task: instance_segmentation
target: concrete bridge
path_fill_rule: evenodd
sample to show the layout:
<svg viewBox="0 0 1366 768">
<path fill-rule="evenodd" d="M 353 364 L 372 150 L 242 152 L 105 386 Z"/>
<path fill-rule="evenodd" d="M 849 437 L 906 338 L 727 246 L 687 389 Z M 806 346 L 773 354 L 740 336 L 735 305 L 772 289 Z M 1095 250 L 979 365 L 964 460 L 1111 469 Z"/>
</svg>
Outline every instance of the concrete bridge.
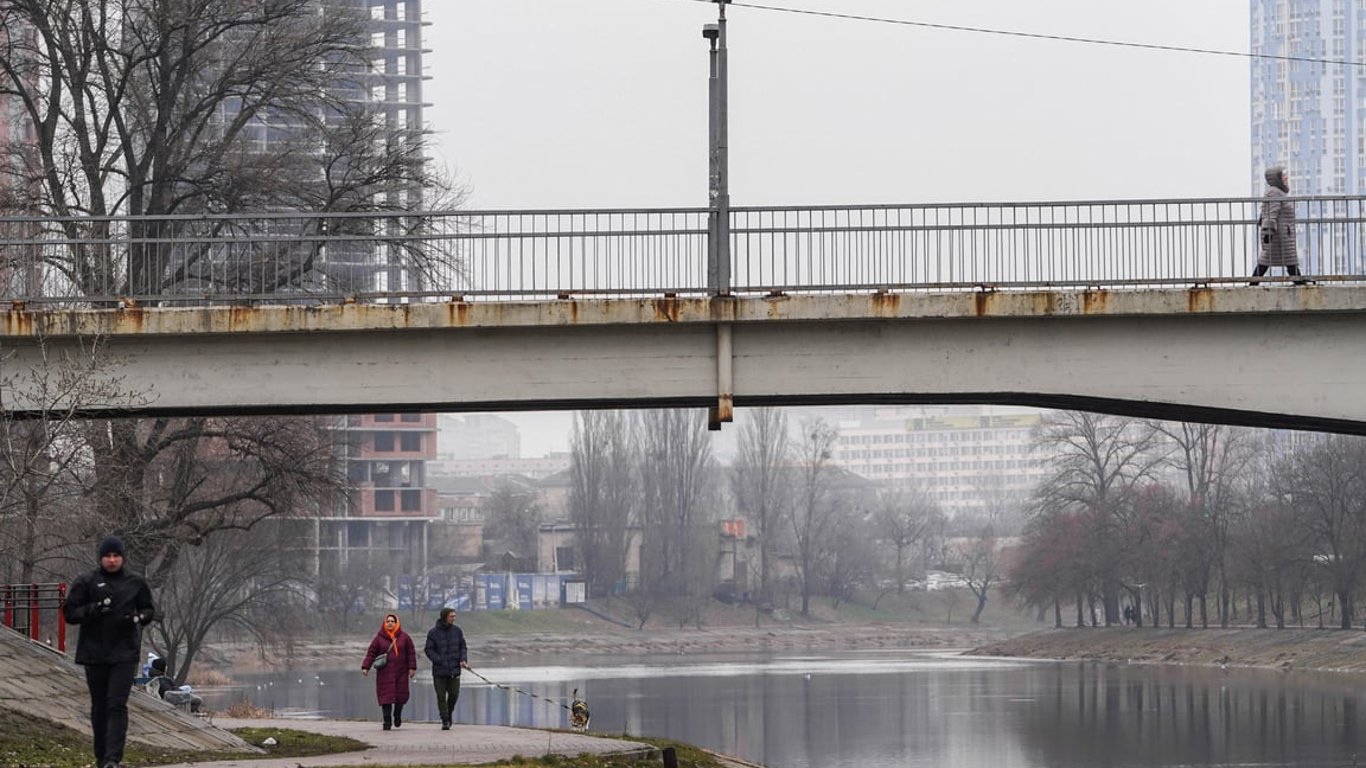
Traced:
<svg viewBox="0 0 1366 768">
<path fill-rule="evenodd" d="M 880 403 L 1008 403 L 1195 420 L 1366 433 L 1366 290 L 1363 198 L 1300 198 L 1300 237 L 1312 286 L 1277 279 L 1250 288 L 1246 275 L 1256 257 L 1256 198 L 1214 200 L 734 209 L 726 249 L 716 249 L 703 209 L 320 214 L 87 222 L 79 220 L 0 220 L 0 254 L 9 306 L 0 333 L 0 392 L 6 412 L 23 416 L 54 410 L 127 414 L 367 412 L 398 410 L 482 410 L 668 406 L 712 408 L 714 422 L 728 421 L 733 406 Z"/>
<path fill-rule="evenodd" d="M 1270 285 L 1257 288 L 1176 288 L 783 295 L 720 298 L 574 299 L 507 303 L 461 302 L 366 305 L 10 310 L 1 333 L 5 408 L 13 414 L 72 408 L 89 413 L 204 414 L 330 413 L 405 410 L 496 410 L 668 406 L 713 408 L 716 421 L 728 418 L 730 406 L 880 403 L 996 403 L 1084 409 L 1133 415 L 1366 434 L 1366 287 Z M 81 376 L 115 383 L 121 397 L 81 402 Z"/>
</svg>

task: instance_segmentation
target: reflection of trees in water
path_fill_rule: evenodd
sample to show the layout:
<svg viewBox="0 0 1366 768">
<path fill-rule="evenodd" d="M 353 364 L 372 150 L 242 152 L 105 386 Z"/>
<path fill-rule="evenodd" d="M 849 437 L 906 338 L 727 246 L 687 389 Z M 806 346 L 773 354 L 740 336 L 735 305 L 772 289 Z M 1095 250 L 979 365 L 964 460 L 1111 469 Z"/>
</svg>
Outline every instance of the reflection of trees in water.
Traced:
<svg viewBox="0 0 1366 768">
<path fill-rule="evenodd" d="M 1356 694 L 1349 687 L 1292 677 L 1250 673 L 1227 674 L 1209 670 L 1166 670 L 1143 667 L 1062 665 L 1035 679 L 1041 689 L 1032 706 L 1021 711 L 1020 740 L 1036 764 L 1055 766 L 1108 765 L 1186 765 L 1256 763 L 1314 764 L 1350 760 L 1361 746 L 1357 741 L 1362 725 Z"/>
</svg>

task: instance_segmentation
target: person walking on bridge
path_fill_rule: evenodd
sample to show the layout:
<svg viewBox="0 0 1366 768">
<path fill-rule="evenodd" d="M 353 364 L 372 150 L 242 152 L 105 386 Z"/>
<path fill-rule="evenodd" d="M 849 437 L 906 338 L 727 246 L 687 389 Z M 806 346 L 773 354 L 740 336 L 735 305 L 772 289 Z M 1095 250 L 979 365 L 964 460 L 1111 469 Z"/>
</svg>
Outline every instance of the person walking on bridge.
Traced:
<svg viewBox="0 0 1366 768">
<path fill-rule="evenodd" d="M 1283 267 L 1289 276 L 1301 276 L 1298 264 L 1296 237 L 1296 215 L 1293 203 L 1284 199 L 1289 193 L 1288 178 L 1284 167 L 1279 165 L 1266 169 L 1265 174 L 1267 185 L 1260 211 L 1258 230 L 1260 245 L 1257 265 L 1253 273 L 1254 278 L 1264 276 L 1272 266 Z M 1306 280 L 1295 280 L 1294 285 L 1306 285 Z M 1255 286 L 1261 282 L 1254 279 L 1249 284 Z"/>
<path fill-rule="evenodd" d="M 454 608 L 446 607 L 441 609 L 437 622 L 428 632 L 424 649 L 425 654 L 432 664 L 432 672 L 442 730 L 449 730 L 452 724 L 454 711 L 459 695 L 461 669 L 468 669 L 466 642 L 461 628 L 455 625 L 456 613 Z"/>
<path fill-rule="evenodd" d="M 382 711 L 383 730 L 402 727 L 402 711 L 410 696 L 409 682 L 416 674 L 415 648 L 411 637 L 401 629 L 398 615 L 388 614 L 368 648 L 362 664 L 363 675 L 368 676 L 372 667 L 376 672 L 376 689 L 377 699 Z"/>
<path fill-rule="evenodd" d="M 123 759 L 128 721 L 127 704 L 141 655 L 141 631 L 156 615 L 151 592 L 144 578 L 125 569 L 125 546 L 119 538 L 110 535 L 102 541 L 98 549 L 99 567 L 75 581 L 63 607 L 64 618 L 69 623 L 80 627 L 75 663 L 84 667 L 91 703 L 91 717 L 95 763 L 98 768 L 119 768 Z"/>
</svg>

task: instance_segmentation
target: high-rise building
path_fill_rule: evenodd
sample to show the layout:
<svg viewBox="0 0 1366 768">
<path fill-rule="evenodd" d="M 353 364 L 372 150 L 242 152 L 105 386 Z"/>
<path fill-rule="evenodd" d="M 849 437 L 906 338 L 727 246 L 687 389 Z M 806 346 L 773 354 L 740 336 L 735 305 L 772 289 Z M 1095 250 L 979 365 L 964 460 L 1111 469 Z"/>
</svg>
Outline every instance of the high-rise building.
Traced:
<svg viewBox="0 0 1366 768">
<path fill-rule="evenodd" d="M 428 523 L 439 518 L 437 491 L 428 475 L 428 463 L 437 458 L 437 415 L 407 413 L 341 417 L 336 423 L 353 493 L 345 506 L 321 522 L 318 539 L 321 558 L 341 568 L 354 555 L 373 555 L 387 563 L 394 574 L 422 574 L 428 569 Z M 339 0 L 363 6 L 369 15 L 367 44 L 370 55 L 367 70 L 342 86 L 343 94 L 374 109 L 382 117 L 387 134 L 395 141 L 422 141 L 425 129 L 422 98 L 423 62 L 421 0 Z M 404 281 L 403 271 L 381 262 L 383 253 L 367 247 L 341 252 L 350 263 L 348 287 L 354 290 L 418 288 Z M 423 190 L 416 188 L 385 191 L 385 207 L 421 210 Z"/>
<path fill-rule="evenodd" d="M 1366 6 L 1357 0 L 1251 0 L 1251 53 L 1275 58 L 1253 58 L 1251 66 L 1251 188 L 1258 196 L 1265 187 L 1264 169 L 1282 163 L 1288 168 L 1292 195 L 1361 195 L 1366 187 L 1366 99 L 1366 72 L 1357 67 L 1327 63 L 1323 61 L 1359 61 L 1366 57 Z M 1333 233 L 1334 242 L 1315 239 L 1300 242 L 1300 259 L 1306 272 L 1322 274 L 1357 273 L 1364 265 L 1347 261 L 1360 260 L 1362 231 L 1344 229 Z M 1304 210 L 1300 216 L 1313 215 L 1316 211 Z"/>
<path fill-rule="evenodd" d="M 857 410 L 858 418 L 842 418 L 837 425 L 839 435 L 832 460 L 836 465 L 876 482 L 905 481 L 920 487 L 949 516 L 1017 510 L 1025 503 L 1044 474 L 1046 466 L 1032 450 L 1031 430 L 1041 423 L 1041 412 L 1027 409 L 984 406 L 910 406 Z"/>
</svg>

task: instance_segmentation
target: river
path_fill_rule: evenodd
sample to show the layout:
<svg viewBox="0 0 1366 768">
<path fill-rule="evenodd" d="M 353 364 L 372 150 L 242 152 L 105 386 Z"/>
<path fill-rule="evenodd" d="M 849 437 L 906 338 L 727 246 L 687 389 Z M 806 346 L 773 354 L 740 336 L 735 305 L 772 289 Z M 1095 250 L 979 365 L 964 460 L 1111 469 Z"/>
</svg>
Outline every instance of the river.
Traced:
<svg viewBox="0 0 1366 768">
<path fill-rule="evenodd" d="M 745 758 L 773 768 L 887 768 L 908 766 L 980 768 L 1240 766 L 1333 766 L 1366 764 L 1366 713 L 1358 677 L 1264 671 L 984 659 L 947 653 L 901 651 L 820 655 L 748 655 L 558 659 L 552 664 L 476 668 L 490 680 L 565 704 L 576 686 L 592 710 L 591 731 L 669 737 Z M 379 728 L 372 681 L 351 670 L 245 676 L 240 687 L 205 691 L 209 705 L 216 708 L 242 697 L 283 714 L 371 718 Z M 481 683 L 466 673 L 455 722 L 566 728 L 568 713 L 558 705 Z M 405 721 L 437 720 L 430 675 L 420 670 Z M 436 726 L 413 722 L 414 737 L 441 738 Z"/>
</svg>

